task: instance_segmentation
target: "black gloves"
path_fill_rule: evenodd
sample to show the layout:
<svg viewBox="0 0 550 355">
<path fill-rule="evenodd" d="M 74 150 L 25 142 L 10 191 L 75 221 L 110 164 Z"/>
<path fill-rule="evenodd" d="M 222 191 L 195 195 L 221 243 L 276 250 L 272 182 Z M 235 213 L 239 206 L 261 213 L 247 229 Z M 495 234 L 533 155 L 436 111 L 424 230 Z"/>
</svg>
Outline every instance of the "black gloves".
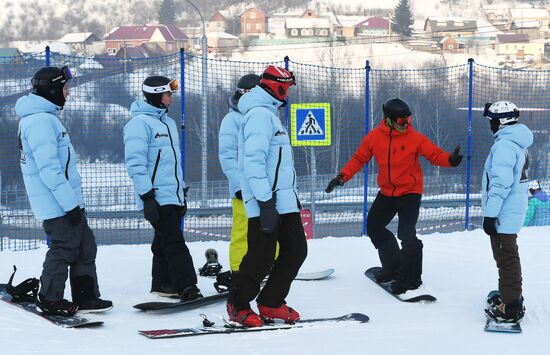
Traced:
<svg viewBox="0 0 550 355">
<path fill-rule="evenodd" d="M 160 219 L 159 210 L 159 206 L 157 202 L 154 198 L 155 193 L 153 188 L 145 194 L 140 196 L 143 202 L 144 206 L 144 215 L 145 219 L 151 223 L 157 223 Z"/>
<path fill-rule="evenodd" d="M 484 217 L 483 220 L 483 229 L 486 234 L 490 236 L 494 236 L 498 234 L 496 227 L 497 222 L 497 218 L 495 217 Z"/>
<path fill-rule="evenodd" d="M 457 146 L 453 152 L 449 157 L 448 160 L 451 166 L 454 167 L 458 166 L 461 162 L 463 157 L 464 156 L 460 154 L 460 146 Z"/>
<path fill-rule="evenodd" d="M 338 186 L 343 186 L 344 184 L 343 176 L 342 174 L 338 174 L 335 178 L 330 181 L 325 191 L 327 192 L 325 193 L 331 193 L 337 185 Z"/>
<path fill-rule="evenodd" d="M 238 190 L 235 194 L 235 197 L 240 200 L 242 200 L 242 193 L 240 189 L 239 192 Z"/>
<path fill-rule="evenodd" d="M 66 214 L 69 219 L 70 224 L 74 226 L 79 225 L 82 221 L 82 212 L 80 206 L 77 205 L 76 207 L 66 213 Z"/>
<path fill-rule="evenodd" d="M 280 217 L 278 212 L 276 209 L 276 196 L 274 193 L 273 196 L 270 200 L 264 202 L 258 201 L 258 204 L 260 208 L 260 219 L 261 231 L 268 234 L 273 234 L 277 232 L 279 227 L 280 221 Z"/>
<path fill-rule="evenodd" d="M 183 188 L 184 196 L 184 204 L 185 205 L 181 206 L 181 215 L 183 218 L 186 214 L 188 206 L 187 205 L 187 195 L 189 188 L 189 186 L 187 186 Z"/>
</svg>

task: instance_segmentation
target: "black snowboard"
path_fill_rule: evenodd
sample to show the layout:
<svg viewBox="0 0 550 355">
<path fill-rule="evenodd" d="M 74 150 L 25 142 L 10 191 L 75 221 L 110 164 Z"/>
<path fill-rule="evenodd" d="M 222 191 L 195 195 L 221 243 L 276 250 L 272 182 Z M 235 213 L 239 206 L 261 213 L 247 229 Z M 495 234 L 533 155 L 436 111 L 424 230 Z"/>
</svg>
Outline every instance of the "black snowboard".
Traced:
<svg viewBox="0 0 550 355">
<path fill-rule="evenodd" d="M 144 311 L 158 311 L 169 310 L 174 312 L 192 309 L 208 305 L 222 301 L 226 300 L 229 292 L 222 292 L 224 293 L 215 294 L 210 296 L 206 296 L 198 299 L 186 302 L 149 302 L 137 304 L 132 307 Z"/>
<path fill-rule="evenodd" d="M 359 313 L 351 313 L 339 317 L 329 318 L 306 319 L 300 320 L 293 324 L 279 324 L 267 325 L 260 327 L 249 328 L 240 326 L 235 326 L 231 324 L 226 324 L 226 326 L 206 326 L 194 328 L 169 329 L 149 330 L 142 330 L 138 331 L 140 334 L 152 339 L 196 336 L 200 335 L 225 334 L 244 332 L 256 332 L 309 327 L 324 323 L 350 321 L 361 323 L 365 323 L 369 321 L 369 317 L 367 315 Z"/>
<path fill-rule="evenodd" d="M 405 302 L 413 303 L 420 302 L 432 302 L 438 300 L 434 296 L 427 294 L 419 295 L 412 297 L 408 297 L 406 293 L 400 295 L 396 295 L 391 292 L 390 284 L 389 282 L 385 283 L 378 283 L 374 277 L 374 273 L 382 269 L 379 267 L 372 267 L 365 271 L 365 275 L 371 280 L 394 297 L 400 301 Z"/>
<path fill-rule="evenodd" d="M 522 329 L 519 322 L 509 323 L 511 322 L 499 322 L 487 316 L 487 320 L 485 325 L 484 330 L 489 332 L 512 333 L 522 333 Z M 489 307 L 489 299 L 495 295 L 499 294 L 499 290 L 492 290 L 487 296 L 487 303 L 486 307 Z"/>
<path fill-rule="evenodd" d="M 37 309 L 34 303 L 30 302 L 21 302 L 19 303 L 11 302 L 12 296 L 6 292 L 6 284 L 0 284 L 0 300 L 10 304 L 28 312 L 32 313 L 56 325 L 66 328 L 85 328 L 99 326 L 103 324 L 103 321 L 91 321 L 77 314 L 73 316 L 69 317 L 45 315 L 41 311 Z"/>
</svg>

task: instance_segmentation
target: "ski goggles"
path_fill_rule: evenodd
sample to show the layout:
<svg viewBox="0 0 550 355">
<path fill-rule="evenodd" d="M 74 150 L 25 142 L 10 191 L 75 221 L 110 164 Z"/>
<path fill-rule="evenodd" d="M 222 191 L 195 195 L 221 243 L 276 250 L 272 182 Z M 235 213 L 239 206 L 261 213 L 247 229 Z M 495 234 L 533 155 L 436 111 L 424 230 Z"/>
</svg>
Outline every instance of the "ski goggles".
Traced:
<svg viewBox="0 0 550 355">
<path fill-rule="evenodd" d="M 177 79 L 174 79 L 165 85 L 157 86 L 150 86 L 143 84 L 142 89 L 145 92 L 154 94 L 157 93 L 172 92 L 170 93 L 177 92 L 179 88 L 179 84 Z"/>
<path fill-rule="evenodd" d="M 31 81 L 32 84 L 36 86 L 45 86 L 57 83 L 65 84 L 66 83 L 73 78 L 73 76 L 68 65 L 66 65 L 61 68 L 60 67 L 61 73 L 57 76 L 53 78 L 47 79 L 36 79 L 34 77 Z"/>
<path fill-rule="evenodd" d="M 410 125 L 411 121 L 411 115 L 404 117 L 397 117 L 395 121 L 396 124 L 400 126 L 406 126 Z"/>
</svg>

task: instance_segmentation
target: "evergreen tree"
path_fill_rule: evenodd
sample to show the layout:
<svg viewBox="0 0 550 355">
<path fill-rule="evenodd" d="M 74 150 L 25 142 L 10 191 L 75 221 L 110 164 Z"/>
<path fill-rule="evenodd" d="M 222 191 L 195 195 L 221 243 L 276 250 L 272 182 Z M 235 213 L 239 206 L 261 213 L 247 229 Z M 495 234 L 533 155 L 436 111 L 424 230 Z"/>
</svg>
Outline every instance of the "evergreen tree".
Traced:
<svg viewBox="0 0 550 355">
<path fill-rule="evenodd" d="M 176 14 L 175 6 L 173 0 L 162 0 L 162 1 L 159 7 L 158 14 L 158 19 L 160 24 L 174 24 L 175 22 L 175 12 Z"/>
<path fill-rule="evenodd" d="M 414 17 L 411 11 L 410 6 L 409 0 L 400 0 L 397 6 L 396 6 L 394 14 L 392 18 L 392 30 L 395 32 L 404 36 L 410 36 L 412 32 L 412 26 L 414 23 Z"/>
</svg>

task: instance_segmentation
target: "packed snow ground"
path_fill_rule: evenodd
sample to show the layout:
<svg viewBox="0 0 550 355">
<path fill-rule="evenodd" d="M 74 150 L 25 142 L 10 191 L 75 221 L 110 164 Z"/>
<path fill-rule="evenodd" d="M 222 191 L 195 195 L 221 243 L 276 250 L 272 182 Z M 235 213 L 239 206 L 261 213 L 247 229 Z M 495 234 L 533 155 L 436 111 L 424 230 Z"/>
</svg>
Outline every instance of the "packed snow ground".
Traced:
<svg viewBox="0 0 550 355">
<path fill-rule="evenodd" d="M 106 314 L 90 315 L 90 319 L 106 321 L 104 327 L 89 329 L 63 329 L 0 301 L 0 342 L 3 354 L 274 354 L 540 354 L 547 352 L 550 327 L 550 282 L 547 275 L 550 270 L 550 227 L 532 227 L 521 230 L 519 248 L 522 261 L 526 315 L 522 324 L 523 334 L 500 334 L 483 332 L 485 317 L 483 313 L 485 295 L 497 286 L 497 274 L 488 239 L 481 230 L 423 236 L 425 261 L 423 278 L 426 290 L 439 299 L 433 304 L 403 304 L 387 294 L 363 275 L 365 269 L 378 263 L 378 257 L 368 238 L 328 238 L 309 241 L 309 254 L 301 272 L 311 272 L 331 267 L 337 270 L 331 278 L 321 281 L 295 281 L 287 302 L 299 310 L 304 318 L 336 316 L 353 312 L 362 312 L 372 317 L 368 324 L 352 324 L 324 325 L 315 328 L 160 340 L 150 340 L 138 334 L 136 330 L 199 326 L 201 322 L 200 313 L 204 313 L 220 325 L 220 317 L 225 316 L 225 304 L 221 303 L 190 311 L 171 314 L 142 313 L 133 309 L 132 304 L 161 298 L 149 294 L 151 254 L 148 245 L 131 246 L 121 245 L 99 247 L 97 261 L 100 286 L 104 298 L 114 300 L 115 308 Z M 19 283 L 26 278 L 40 275 L 46 247 L 35 250 L 20 252 L 0 251 L 0 282 L 8 282 L 13 263 L 19 267 L 15 282 Z M 204 263 L 204 249 L 212 247 L 218 250 L 225 271 L 228 267 L 228 242 L 189 242 L 196 268 Z M 204 294 L 213 294 L 212 279 L 200 278 L 199 285 Z"/>
</svg>

